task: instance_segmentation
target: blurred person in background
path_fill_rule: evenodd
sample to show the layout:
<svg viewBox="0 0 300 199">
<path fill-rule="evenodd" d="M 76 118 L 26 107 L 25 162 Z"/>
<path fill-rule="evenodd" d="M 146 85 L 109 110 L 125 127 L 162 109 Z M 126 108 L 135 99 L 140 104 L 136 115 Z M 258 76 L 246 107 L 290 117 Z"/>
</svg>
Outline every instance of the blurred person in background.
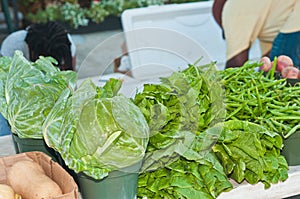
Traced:
<svg viewBox="0 0 300 199">
<path fill-rule="evenodd" d="M 76 58 L 75 54 L 76 48 L 71 37 L 65 28 L 60 24 L 56 22 L 48 22 L 46 23 L 39 23 L 33 24 L 29 26 L 24 30 L 19 30 L 10 34 L 3 40 L 0 51 L 2 56 L 8 56 L 12 57 L 15 51 L 19 50 L 23 52 L 24 57 L 31 61 L 36 61 L 39 56 L 50 56 L 57 60 L 58 64 L 56 65 L 62 70 L 74 70 L 75 72 Z"/>
<path fill-rule="evenodd" d="M 29 26 L 24 30 L 19 30 L 8 35 L 3 41 L 1 45 L 1 56 L 6 56 L 13 57 L 16 50 L 19 50 L 23 52 L 24 57 L 31 61 L 36 61 L 40 55 L 45 56 L 50 56 L 57 60 L 58 63 L 57 66 L 61 70 L 75 70 L 76 60 L 75 54 L 76 48 L 71 38 L 71 37 L 63 26 L 56 22 L 49 22 L 47 23 L 41 23 L 33 24 Z M 0 136 L 6 135 L 10 134 L 10 128 L 6 119 L 0 114 Z"/>
<path fill-rule="evenodd" d="M 256 39 L 259 40 L 262 53 L 262 56 L 268 56 L 273 60 L 275 56 L 286 55 L 292 58 L 295 66 L 300 66 L 300 25 L 299 21 L 300 17 L 300 0 L 270 0 L 266 1 L 256 0 L 214 0 L 212 11 L 214 17 L 216 21 L 222 29 L 224 39 L 226 40 L 226 58 L 227 60 L 225 68 L 242 66 L 249 58 L 249 50 Z"/>
</svg>

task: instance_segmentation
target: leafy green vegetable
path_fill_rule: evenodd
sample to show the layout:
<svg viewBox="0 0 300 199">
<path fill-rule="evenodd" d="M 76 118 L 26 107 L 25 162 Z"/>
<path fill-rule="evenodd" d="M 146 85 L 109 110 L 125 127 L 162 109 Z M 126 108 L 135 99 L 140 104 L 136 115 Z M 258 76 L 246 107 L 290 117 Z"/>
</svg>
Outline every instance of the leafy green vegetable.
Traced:
<svg viewBox="0 0 300 199">
<path fill-rule="evenodd" d="M 96 179 L 101 179 L 108 175 L 109 172 L 126 168 L 142 161 L 145 153 L 149 138 L 149 128 L 147 123 L 139 108 L 129 99 L 117 94 L 121 86 L 121 80 L 110 79 L 103 88 L 95 86 L 91 80 L 87 78 L 74 93 L 68 92 L 66 89 L 49 114 L 43 126 L 44 137 L 47 145 L 53 148 L 60 153 L 66 164 L 77 173 L 82 172 Z"/>
<path fill-rule="evenodd" d="M 8 121 L 11 127 L 11 132 L 18 135 L 21 138 L 36 138 L 38 139 L 43 138 L 42 129 L 42 125 L 45 119 L 63 90 L 68 89 L 72 92 L 75 87 L 77 79 L 77 74 L 72 71 L 60 71 L 57 67 L 52 64 L 56 62 L 52 57 L 41 57 L 35 62 L 31 62 L 26 59 L 20 51 L 16 51 L 10 63 L 9 58 L 4 58 L 4 68 L 1 63 L 2 70 L 7 71 L 1 75 L 1 97 L 4 93 L 5 103 L 3 98 L 1 98 L 1 112 Z"/>
<path fill-rule="evenodd" d="M 149 198 L 215 198 L 223 191 L 230 190 L 232 186 L 229 182 L 221 164 L 218 161 L 214 154 L 209 152 L 213 143 L 218 139 L 218 134 L 211 134 L 207 136 L 201 136 L 204 130 L 225 119 L 225 111 L 222 98 L 223 90 L 220 84 L 214 63 L 201 66 L 190 65 L 186 70 L 177 72 L 166 78 L 161 78 L 161 84 L 145 84 L 143 91 L 135 96 L 134 101 L 142 111 L 150 127 L 150 139 L 145 158 L 142 167 L 142 172 L 139 176 L 139 182 L 138 197 L 146 196 Z"/>
<path fill-rule="evenodd" d="M 221 75 L 222 79 L 218 79 L 218 75 L 209 75 L 199 67 L 191 66 L 183 72 L 175 73 L 167 78 L 162 78 L 161 84 L 155 85 L 145 85 L 144 91 L 136 96 L 135 102 L 141 109 L 149 124 L 151 132 L 150 141 L 143 167 L 143 171 L 139 177 L 139 183 L 138 196 L 152 198 L 216 198 L 220 193 L 231 189 L 227 177 L 233 179 L 239 183 L 245 180 L 252 184 L 262 182 L 267 189 L 271 184 L 286 180 L 288 167 L 286 160 L 280 153 L 282 146 L 282 139 L 280 135 L 265 128 L 258 123 L 250 123 L 253 121 L 265 116 L 263 111 L 267 96 L 271 94 L 270 88 L 274 86 L 281 88 L 285 87 L 284 80 L 270 80 L 254 70 L 258 63 L 249 63 L 238 69 L 231 69 L 215 72 Z M 226 118 L 227 122 L 223 123 L 225 117 L 223 109 L 222 86 L 214 86 L 217 84 L 210 84 L 211 80 L 219 80 L 224 84 L 226 91 Z M 217 111 L 213 107 L 219 107 Z M 211 152 L 207 153 L 211 148 Z"/>
<path fill-rule="evenodd" d="M 240 183 L 244 180 L 248 181 L 251 184 L 255 184 L 261 182 L 265 184 L 265 188 L 268 188 L 273 183 L 286 180 L 288 176 L 287 172 L 288 170 L 288 166 L 283 156 L 280 155 L 280 151 L 282 147 L 282 138 L 276 133 L 271 132 L 257 124 L 245 121 L 235 120 L 231 120 L 222 124 L 223 129 L 221 134 L 216 144 L 212 148 L 213 152 L 216 154 L 224 168 L 227 175 L 233 179 Z M 213 131 L 215 127 L 218 132 L 220 130 L 217 128 L 220 124 L 218 124 L 209 130 Z"/>
<path fill-rule="evenodd" d="M 215 64 L 212 63 L 207 65 L 201 66 L 190 65 L 186 70 L 174 73 L 169 77 L 165 78 L 161 78 L 161 84 L 145 84 L 142 92 L 137 94 L 134 99 L 134 103 L 140 108 L 146 119 L 150 128 L 150 138 L 146 156 L 143 165 L 143 171 L 156 169 L 162 167 L 167 163 L 174 161 L 189 148 L 195 137 L 210 126 L 225 119 L 225 112 L 222 95 L 223 95 L 223 90 L 218 80 Z M 215 136 L 212 140 L 207 140 L 207 146 L 217 140 Z"/>
<path fill-rule="evenodd" d="M 139 175 L 138 188 L 138 197 L 142 199 L 145 195 L 149 198 L 216 198 L 221 192 L 230 190 L 232 186 L 224 172 L 223 168 L 214 154 L 211 152 L 201 155 L 201 151 L 203 150 L 203 136 L 201 135 L 196 138 L 189 149 L 182 156 L 171 163 L 164 165 L 164 167 L 151 171 L 143 172 Z"/>
</svg>

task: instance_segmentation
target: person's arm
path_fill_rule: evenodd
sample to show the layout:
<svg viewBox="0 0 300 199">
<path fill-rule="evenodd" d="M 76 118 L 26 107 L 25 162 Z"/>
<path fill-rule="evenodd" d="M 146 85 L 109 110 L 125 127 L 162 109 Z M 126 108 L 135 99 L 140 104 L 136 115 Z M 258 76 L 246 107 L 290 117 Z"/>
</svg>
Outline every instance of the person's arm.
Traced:
<svg viewBox="0 0 300 199">
<path fill-rule="evenodd" d="M 227 0 L 214 0 L 214 2 L 212 8 L 212 13 L 215 20 L 222 29 L 222 12 L 224 5 L 226 1 Z"/>
<path fill-rule="evenodd" d="M 236 55 L 226 62 L 226 68 L 236 67 L 240 67 L 241 66 L 247 61 L 248 61 L 249 52 L 250 48 L 248 48 Z M 264 56 L 270 57 L 270 51 L 268 52 L 261 57 L 265 57 Z"/>
<path fill-rule="evenodd" d="M 212 8 L 212 13 L 215 20 L 222 30 L 222 36 L 225 40 L 222 23 L 222 14 L 223 8 L 226 2 L 226 0 L 214 0 L 214 2 Z M 249 49 L 247 49 L 232 57 L 231 59 L 227 60 L 225 68 L 238 67 L 243 65 L 248 59 L 248 55 Z"/>
<path fill-rule="evenodd" d="M 225 68 L 239 67 L 242 66 L 248 59 L 249 49 L 250 48 L 246 49 L 233 57 L 226 62 L 226 66 Z"/>
</svg>

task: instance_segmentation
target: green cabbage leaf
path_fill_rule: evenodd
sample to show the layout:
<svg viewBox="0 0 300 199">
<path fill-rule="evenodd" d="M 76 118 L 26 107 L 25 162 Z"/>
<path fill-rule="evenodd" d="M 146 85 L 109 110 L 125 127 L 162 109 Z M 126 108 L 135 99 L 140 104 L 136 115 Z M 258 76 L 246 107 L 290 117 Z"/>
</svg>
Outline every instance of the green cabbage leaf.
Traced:
<svg viewBox="0 0 300 199">
<path fill-rule="evenodd" d="M 0 82 L 1 82 L 0 90 L 1 98 L 1 112 L 8 121 L 10 125 L 12 133 L 16 134 L 21 138 L 30 138 L 39 139 L 43 138 L 42 130 L 42 126 L 48 114 L 64 89 L 68 89 L 72 93 L 76 85 L 77 77 L 77 73 L 73 71 L 61 71 L 53 64 L 57 61 L 50 57 L 39 57 L 38 61 L 32 62 L 27 60 L 20 51 L 16 51 L 12 59 L 7 58 L 3 58 L 4 63 L 6 63 L 2 69 L 5 73 L 1 74 Z"/>
<path fill-rule="evenodd" d="M 53 148 L 60 153 L 66 164 L 70 168 L 78 173 L 82 172 L 95 179 L 101 179 L 107 176 L 109 172 L 116 170 L 123 170 L 135 164 L 141 164 L 144 157 L 149 137 L 149 127 L 143 115 L 140 110 L 130 99 L 118 94 L 121 84 L 121 80 L 110 79 L 104 87 L 97 87 L 90 79 L 86 79 L 73 94 L 66 89 L 49 114 L 43 127 L 44 138 L 48 146 Z"/>
<path fill-rule="evenodd" d="M 0 57 L 0 112 L 4 117 L 5 119 L 7 116 L 7 105 L 5 95 L 5 88 L 7 77 L 7 76 L 12 59 L 13 58 L 9 57 L 3 56 L 5 57 Z"/>
</svg>

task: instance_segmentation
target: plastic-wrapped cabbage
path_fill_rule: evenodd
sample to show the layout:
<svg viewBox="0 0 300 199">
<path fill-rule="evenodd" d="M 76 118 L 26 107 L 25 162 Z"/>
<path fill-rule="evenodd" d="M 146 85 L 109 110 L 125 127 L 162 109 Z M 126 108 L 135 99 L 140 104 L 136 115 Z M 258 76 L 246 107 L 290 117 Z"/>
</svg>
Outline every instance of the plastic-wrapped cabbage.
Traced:
<svg viewBox="0 0 300 199">
<path fill-rule="evenodd" d="M 10 64 L 11 64 L 12 58 L 10 57 L 0 57 L 0 112 L 6 119 L 7 111 L 7 105 L 5 97 L 5 86 L 7 78 L 7 76 Z"/>
<path fill-rule="evenodd" d="M 0 88 L 1 98 L 1 112 L 8 121 L 10 125 L 12 133 L 16 134 L 21 138 L 32 138 L 39 139 L 43 138 L 42 129 L 42 125 L 45 119 L 63 90 L 68 89 L 71 93 L 75 89 L 77 78 L 77 73 L 73 71 L 61 71 L 53 64 L 57 61 L 50 57 L 40 57 L 36 62 L 31 62 L 26 59 L 20 51 L 16 51 L 13 58 L 9 61 L 11 59 L 3 59 L 4 63 L 10 64 L 1 69 L 7 73 L 1 76 L 1 84 Z"/>
<path fill-rule="evenodd" d="M 49 114 L 44 124 L 43 128 L 44 138 L 48 146 L 53 148 L 60 153 L 66 164 L 77 173 L 82 172 L 96 179 L 101 179 L 108 175 L 108 173 L 114 170 L 120 170 L 138 163 L 142 161 L 147 147 L 149 134 L 149 127 L 143 115 L 138 107 L 130 99 L 118 94 L 122 81 L 113 79 L 109 80 L 104 87 L 98 87 L 94 85 L 92 81 L 88 79 L 82 83 L 78 89 L 73 94 L 67 90 L 63 93 Z"/>
</svg>

